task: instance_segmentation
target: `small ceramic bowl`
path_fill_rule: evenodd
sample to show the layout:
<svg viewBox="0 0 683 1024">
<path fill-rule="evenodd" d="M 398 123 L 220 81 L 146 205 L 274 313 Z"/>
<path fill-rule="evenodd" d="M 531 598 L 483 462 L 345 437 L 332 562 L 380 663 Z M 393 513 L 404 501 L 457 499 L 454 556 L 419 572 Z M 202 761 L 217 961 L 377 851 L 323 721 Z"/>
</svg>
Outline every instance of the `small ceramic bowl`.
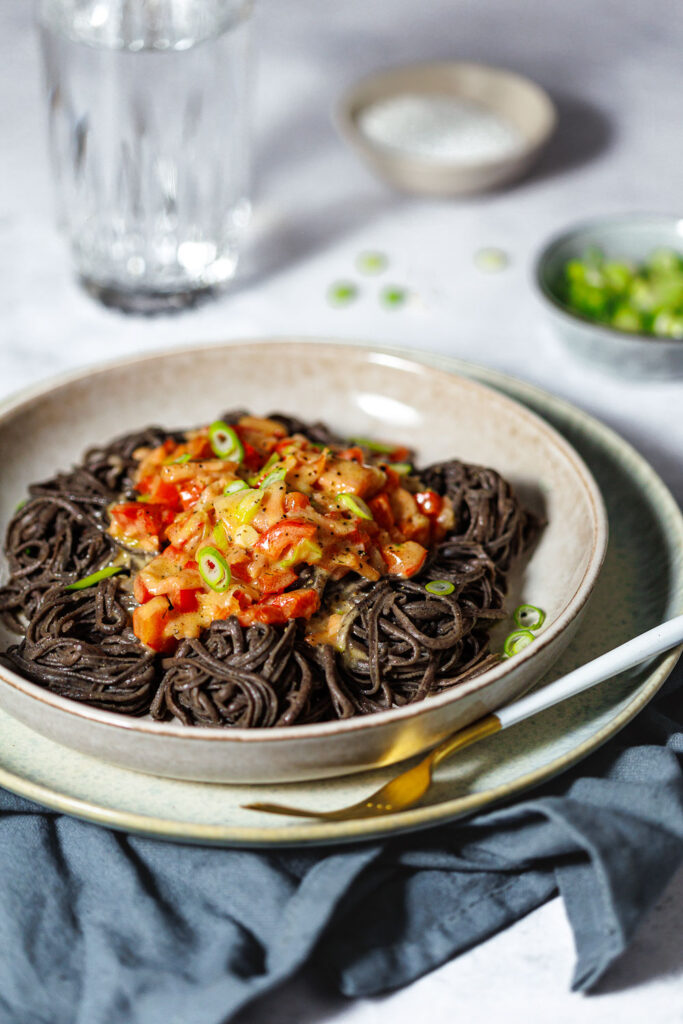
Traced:
<svg viewBox="0 0 683 1024">
<path fill-rule="evenodd" d="M 479 193 L 515 179 L 528 170 L 554 131 L 557 119 L 554 105 L 544 90 L 530 80 L 506 70 L 469 62 L 447 61 L 405 66 L 378 73 L 357 83 L 343 97 L 337 111 L 336 121 L 341 134 L 356 150 L 377 175 L 394 187 L 406 191 L 437 196 L 450 196 Z M 359 117 L 364 110 L 374 104 L 395 97 L 416 95 L 467 100 L 498 116 L 519 135 L 519 143 L 500 157 L 469 161 L 425 158 L 373 141 L 359 124 Z"/>
<path fill-rule="evenodd" d="M 386 353 L 328 343 L 251 341 L 240 344 L 190 349 L 125 361 L 44 385 L 5 404 L 0 413 L 0 449 L 4 454 L 0 510 L 2 532 L 31 481 L 40 480 L 73 462 L 93 443 L 165 418 L 169 423 L 210 423 L 218 410 L 239 405 L 261 413 L 278 408 L 311 419 L 321 415 L 341 434 L 388 438 L 416 449 L 421 464 L 455 456 L 497 469 L 509 479 L 527 506 L 548 520 L 530 557 L 509 580 L 508 617 L 491 630 L 491 649 L 500 651 L 516 605 L 525 601 L 543 608 L 547 618 L 535 641 L 518 655 L 445 692 L 415 704 L 350 719 L 267 729 L 188 728 L 180 724 L 119 715 L 57 696 L 0 665 L 0 706 L 31 728 L 69 747 L 128 768 L 162 776 L 217 782 L 280 782 L 336 776 L 404 760 L 521 694 L 542 677 L 573 637 L 599 574 L 606 548 L 608 527 L 599 488 L 578 454 L 553 428 L 520 404 L 482 384 Z M 6 633 L 4 642 L 16 642 L 17 637 Z"/>
<path fill-rule="evenodd" d="M 552 326 L 560 339 L 573 353 L 596 367 L 629 377 L 669 378 L 683 375 L 683 340 L 666 339 L 647 334 L 621 331 L 613 327 L 595 322 L 569 309 L 560 296 L 559 284 L 564 266 L 570 260 L 583 257 L 588 249 L 597 246 L 607 257 L 641 263 L 656 249 L 667 248 L 683 252 L 683 217 L 667 215 L 637 213 L 602 217 L 580 224 L 552 238 L 542 249 L 535 264 L 535 281 Z"/>
</svg>

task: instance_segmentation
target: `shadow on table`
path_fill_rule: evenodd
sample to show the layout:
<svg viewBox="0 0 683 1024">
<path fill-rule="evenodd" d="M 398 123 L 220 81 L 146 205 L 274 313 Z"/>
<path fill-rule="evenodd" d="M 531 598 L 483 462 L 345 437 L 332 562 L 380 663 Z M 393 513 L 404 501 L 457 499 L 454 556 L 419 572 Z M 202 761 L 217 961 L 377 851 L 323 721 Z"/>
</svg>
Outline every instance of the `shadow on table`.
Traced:
<svg viewBox="0 0 683 1024">
<path fill-rule="evenodd" d="M 594 996 L 607 995 L 632 989 L 637 986 L 668 977 L 683 978 L 683 946 L 680 939 L 680 923 L 683 910 L 683 869 L 681 869 L 670 883 L 660 901 L 644 922 L 630 947 L 610 969 L 594 991 Z"/>
<path fill-rule="evenodd" d="M 605 112 L 585 99 L 572 95 L 552 93 L 552 98 L 557 108 L 558 122 L 556 131 L 537 164 L 525 180 L 530 183 L 568 172 L 594 159 L 608 149 L 614 137 L 615 131 L 614 126 Z"/>
</svg>

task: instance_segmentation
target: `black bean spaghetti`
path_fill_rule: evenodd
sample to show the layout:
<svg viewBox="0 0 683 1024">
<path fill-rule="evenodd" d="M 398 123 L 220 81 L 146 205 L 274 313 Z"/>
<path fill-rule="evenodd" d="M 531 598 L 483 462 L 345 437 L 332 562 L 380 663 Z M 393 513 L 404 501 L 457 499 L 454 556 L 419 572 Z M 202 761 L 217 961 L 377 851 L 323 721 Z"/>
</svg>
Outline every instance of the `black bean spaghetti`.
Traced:
<svg viewBox="0 0 683 1024">
<path fill-rule="evenodd" d="M 201 462 L 176 445 L 194 445 L 192 432 L 169 432 L 155 426 L 86 452 L 82 465 L 29 488 L 29 497 L 8 525 L 5 548 L 10 577 L 0 591 L 0 610 L 10 628 L 22 637 L 1 656 L 13 669 L 54 693 L 119 713 L 177 719 L 186 725 L 261 728 L 292 725 L 370 713 L 420 701 L 488 669 L 498 658 L 489 651 L 488 626 L 502 616 L 507 574 L 512 561 L 530 547 L 538 525 L 497 472 L 453 460 L 413 471 L 394 486 L 392 503 L 414 502 L 410 492 L 421 488 L 448 509 L 448 528 L 432 534 L 425 560 L 404 573 L 383 574 L 376 569 L 378 555 L 360 541 L 360 571 L 338 568 L 357 553 L 348 546 L 352 525 L 379 519 L 387 564 L 421 546 L 399 534 L 386 495 L 366 502 L 342 490 L 336 480 L 348 467 L 334 458 L 323 465 L 335 498 L 348 506 L 336 518 L 347 531 L 334 549 L 336 562 L 321 560 L 312 532 L 313 513 L 302 502 L 285 514 L 286 548 L 281 547 L 282 522 L 268 530 L 270 550 L 277 541 L 279 588 L 274 599 L 262 583 L 258 602 L 246 611 L 215 619 L 184 635 L 177 626 L 197 616 L 173 606 L 175 592 L 165 590 L 161 604 L 176 614 L 175 637 L 155 651 L 141 642 L 132 620 L 142 591 L 131 592 L 132 575 L 150 556 L 112 529 L 111 509 L 129 506 L 150 518 L 139 479 L 140 455 L 166 445 L 171 454 L 160 465 Z M 269 490 L 270 504 L 285 487 L 277 471 L 290 438 L 305 438 L 313 455 L 349 444 L 319 423 L 312 425 L 275 413 L 270 419 L 281 425 L 280 454 L 256 460 L 250 483 L 238 478 L 223 494 Z M 305 618 L 273 619 L 305 593 L 336 631 L 317 643 Z M 246 466 L 250 450 L 225 423 L 238 423 L 245 414 L 234 412 L 224 416 L 222 445 L 237 445 Z M 384 463 L 360 444 L 376 478 L 398 480 L 399 462 Z M 67 588 L 110 564 L 122 567 L 120 573 L 78 591 Z M 210 545 L 220 575 L 204 577 L 221 598 L 221 551 Z M 340 453 L 359 471 L 358 447 Z M 251 544 L 263 550 L 266 538 L 256 532 Z M 178 571 L 192 574 L 195 562 L 186 562 Z M 147 609 L 160 597 L 146 593 Z M 299 465 L 296 486 L 305 490 Z M 240 565 L 232 561 L 232 585 Z M 260 620 L 253 608 L 269 611 Z M 299 563 L 289 553 L 299 551 Z"/>
</svg>

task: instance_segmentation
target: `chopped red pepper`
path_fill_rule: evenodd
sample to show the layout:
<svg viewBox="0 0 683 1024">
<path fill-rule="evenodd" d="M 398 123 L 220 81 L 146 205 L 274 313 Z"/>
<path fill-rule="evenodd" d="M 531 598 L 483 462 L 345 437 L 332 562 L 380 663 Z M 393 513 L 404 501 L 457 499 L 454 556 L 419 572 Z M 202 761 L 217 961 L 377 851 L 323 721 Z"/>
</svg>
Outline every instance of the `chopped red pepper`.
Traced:
<svg viewBox="0 0 683 1024">
<path fill-rule="evenodd" d="M 316 536 L 317 528 L 314 523 L 298 520 L 284 519 L 269 528 L 262 536 L 255 548 L 265 551 L 271 558 L 278 559 L 288 547 L 303 539 L 312 539 Z"/>
<path fill-rule="evenodd" d="M 264 600 L 240 613 L 239 618 L 243 626 L 258 622 L 269 624 L 284 624 L 293 618 L 310 618 L 319 608 L 319 596 L 315 590 L 307 588 L 281 594 Z"/>
<path fill-rule="evenodd" d="M 442 510 L 443 506 L 443 498 L 431 489 L 426 491 L 419 492 L 414 495 L 417 505 L 422 513 L 430 517 L 438 517 Z"/>
</svg>

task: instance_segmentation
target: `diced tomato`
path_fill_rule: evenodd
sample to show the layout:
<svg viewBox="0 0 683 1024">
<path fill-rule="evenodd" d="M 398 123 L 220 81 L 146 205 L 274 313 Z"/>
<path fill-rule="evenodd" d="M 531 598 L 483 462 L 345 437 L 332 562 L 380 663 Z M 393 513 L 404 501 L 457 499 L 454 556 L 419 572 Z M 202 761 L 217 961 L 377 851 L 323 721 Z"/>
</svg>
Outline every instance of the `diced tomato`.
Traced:
<svg viewBox="0 0 683 1024">
<path fill-rule="evenodd" d="M 278 559 L 286 548 L 305 538 L 312 539 L 316 536 L 317 528 L 314 523 L 300 520 L 284 519 L 270 527 L 262 536 L 255 548 L 265 551 L 272 559 Z"/>
<path fill-rule="evenodd" d="M 196 563 L 184 549 L 172 545 L 168 545 L 163 552 L 164 557 L 174 562 L 182 568 L 197 568 Z"/>
<path fill-rule="evenodd" d="M 309 618 L 319 609 L 319 597 L 316 591 L 312 589 L 306 588 L 270 597 L 247 609 L 238 616 L 243 626 L 256 622 L 270 624 L 284 624 L 294 618 Z"/>
<path fill-rule="evenodd" d="M 299 511 L 304 508 L 308 507 L 310 504 L 309 498 L 301 492 L 294 491 L 287 494 L 284 502 L 286 511 L 289 512 Z"/>
<path fill-rule="evenodd" d="M 343 459 L 351 461 L 355 461 L 361 464 L 364 462 L 364 457 L 362 449 L 358 445 L 338 452 L 338 456 Z"/>
<path fill-rule="evenodd" d="M 260 574 L 257 580 L 257 584 L 262 594 L 267 596 L 280 593 L 289 586 L 296 582 L 298 577 L 294 571 L 290 569 L 280 569 L 274 568 L 266 570 Z"/>
<path fill-rule="evenodd" d="M 246 433 L 245 429 L 239 425 L 233 425 L 233 427 L 243 445 L 244 451 L 244 457 L 243 462 L 249 470 L 256 470 L 260 469 L 265 459 L 259 453 L 246 439 Z"/>
<path fill-rule="evenodd" d="M 169 652 L 175 648 L 176 641 L 171 637 L 164 636 L 164 628 L 170 620 L 171 610 L 168 599 L 163 596 L 158 596 L 145 603 L 138 606 L 133 613 L 133 629 L 135 634 L 141 642 L 158 652 Z"/>
<path fill-rule="evenodd" d="M 142 502 L 130 502 L 113 506 L 110 512 L 111 516 L 121 532 L 130 540 L 142 540 L 149 537 L 159 538 L 174 519 L 175 515 L 173 509 L 152 503 Z"/>
<path fill-rule="evenodd" d="M 189 510 L 196 504 L 205 488 L 205 484 L 196 479 L 190 479 L 181 484 L 179 490 L 179 497 L 183 510 Z"/>
<path fill-rule="evenodd" d="M 148 476 L 143 479 L 136 485 L 136 489 L 142 494 L 149 495 L 154 503 L 171 506 L 174 510 L 179 507 L 179 494 L 176 486 L 165 481 L 160 476 Z"/>
<path fill-rule="evenodd" d="M 404 446 L 395 446 L 389 455 L 389 459 L 394 462 L 402 463 L 408 459 L 410 455 L 410 450 Z"/>
<path fill-rule="evenodd" d="M 198 606 L 197 593 L 198 595 L 198 589 L 186 589 L 179 586 L 172 588 L 167 591 L 167 595 L 175 612 L 184 613 L 196 611 Z"/>
<path fill-rule="evenodd" d="M 435 492 L 431 490 L 421 492 L 417 492 L 414 496 L 420 511 L 425 515 L 436 518 L 440 513 L 443 506 L 443 498 Z"/>
<path fill-rule="evenodd" d="M 149 601 L 153 595 L 148 589 L 141 577 L 137 575 L 134 581 L 134 585 L 133 589 L 135 598 L 138 604 L 143 604 Z"/>
<path fill-rule="evenodd" d="M 381 548 L 382 555 L 388 567 L 388 574 L 405 577 L 410 577 L 421 569 L 427 557 L 427 551 L 420 543 L 410 540 L 402 543 L 387 545 Z"/>
<path fill-rule="evenodd" d="M 376 523 L 383 529 L 390 529 L 394 524 L 394 516 L 388 496 L 384 493 L 382 493 L 370 500 L 369 505 L 374 517 Z"/>
</svg>

